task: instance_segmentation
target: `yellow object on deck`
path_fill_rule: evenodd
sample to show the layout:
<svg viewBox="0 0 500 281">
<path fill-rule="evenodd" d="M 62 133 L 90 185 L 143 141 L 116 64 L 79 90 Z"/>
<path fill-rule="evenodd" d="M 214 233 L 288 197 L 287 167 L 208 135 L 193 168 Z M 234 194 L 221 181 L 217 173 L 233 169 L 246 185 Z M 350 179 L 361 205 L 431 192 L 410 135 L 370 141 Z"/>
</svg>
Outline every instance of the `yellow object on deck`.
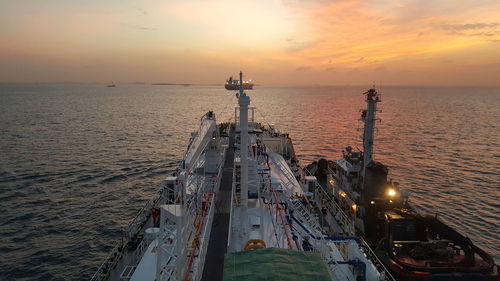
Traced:
<svg viewBox="0 0 500 281">
<path fill-rule="evenodd" d="M 258 249 L 266 248 L 266 242 L 260 239 L 252 239 L 248 241 L 247 242 L 244 247 L 245 252 L 246 251 Z"/>
</svg>

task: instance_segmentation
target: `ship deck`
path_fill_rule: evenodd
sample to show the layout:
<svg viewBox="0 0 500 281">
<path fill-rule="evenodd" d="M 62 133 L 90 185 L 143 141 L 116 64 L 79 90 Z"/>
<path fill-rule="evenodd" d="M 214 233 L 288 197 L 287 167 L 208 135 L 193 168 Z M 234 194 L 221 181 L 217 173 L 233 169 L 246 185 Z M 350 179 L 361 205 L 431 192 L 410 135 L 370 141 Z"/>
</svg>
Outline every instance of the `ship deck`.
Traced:
<svg viewBox="0 0 500 281">
<path fill-rule="evenodd" d="M 226 156 L 223 169 L 219 192 L 216 201 L 216 212 L 214 216 L 205 262 L 202 280 L 218 281 L 223 279 L 224 260 L 224 256 L 227 251 L 229 225 L 231 206 L 231 200 L 232 184 L 234 164 L 234 145 L 235 139 L 233 130 L 231 130 L 229 138 L 229 146 L 226 152 Z"/>
</svg>

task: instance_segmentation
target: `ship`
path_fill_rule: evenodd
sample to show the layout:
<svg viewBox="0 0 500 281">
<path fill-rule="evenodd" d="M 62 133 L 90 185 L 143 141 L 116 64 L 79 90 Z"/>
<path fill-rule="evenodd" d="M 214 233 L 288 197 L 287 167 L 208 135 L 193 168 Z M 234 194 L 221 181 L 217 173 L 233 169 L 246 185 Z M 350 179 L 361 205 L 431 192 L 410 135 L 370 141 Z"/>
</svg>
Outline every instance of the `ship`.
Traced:
<svg viewBox="0 0 500 281">
<path fill-rule="evenodd" d="M 374 250 L 378 258 L 397 280 L 405 281 L 426 280 L 500 280 L 499 269 L 490 255 L 473 243 L 470 239 L 444 223 L 438 216 L 418 213 L 411 204 L 407 193 L 398 183 L 388 179 L 388 167 L 373 159 L 373 147 L 377 105 L 381 100 L 381 96 L 374 87 L 364 93 L 367 106 L 361 113 L 360 120 L 364 123 L 363 140 L 363 150 L 356 150 L 349 146 L 344 149 L 342 158 L 337 161 L 329 161 L 322 159 L 309 165 L 305 170 L 310 174 L 315 175 L 320 184 L 354 223 L 356 235 L 363 238 Z M 333 213 L 328 213 L 329 224 L 338 229 L 342 229 Z"/>
<path fill-rule="evenodd" d="M 225 88 L 227 90 L 239 90 L 241 86 L 244 90 L 249 90 L 253 89 L 254 83 L 253 85 L 252 80 L 244 81 L 242 78 L 242 73 L 240 70 L 240 80 L 234 79 L 231 75 L 227 81 L 226 79 Z"/>
<path fill-rule="evenodd" d="M 498 267 L 487 253 L 475 245 L 470 240 L 442 222 L 437 217 L 420 214 L 413 209 L 406 194 L 397 183 L 387 180 L 388 168 L 372 158 L 373 136 L 376 104 L 382 100 L 374 88 L 365 93 L 368 108 L 362 111 L 361 118 L 365 125 L 363 152 L 346 147 L 341 161 L 320 160 L 303 168 L 296 155 L 291 136 L 264 122 L 254 120 L 256 107 L 250 107 L 250 100 L 241 83 L 236 96 L 238 101 L 233 122 L 218 123 L 214 112 L 208 111 L 201 117 L 199 129 L 193 133 L 178 168 L 164 179 L 155 197 L 148 202 L 127 227 L 124 234 L 95 273 L 91 280 L 260 280 L 366 280 L 370 281 L 421 280 L 498 280 Z"/>
<path fill-rule="evenodd" d="M 233 122 L 217 123 L 216 113 L 208 110 L 200 119 L 199 129 L 192 133 L 188 146 L 177 169 L 163 180 L 157 193 L 133 219 L 125 229 L 124 234 L 92 277 L 91 281 L 112 280 L 148 281 L 158 280 L 280 280 L 395 281 L 393 277 L 363 238 L 355 235 L 354 223 L 322 186 L 314 176 L 305 174 L 296 156 L 291 136 L 264 122 L 254 119 L 256 109 L 250 106 L 250 99 L 241 82 L 236 96 L 237 100 Z M 326 226 L 324 212 L 334 213 L 342 228 L 336 229 Z"/>
</svg>

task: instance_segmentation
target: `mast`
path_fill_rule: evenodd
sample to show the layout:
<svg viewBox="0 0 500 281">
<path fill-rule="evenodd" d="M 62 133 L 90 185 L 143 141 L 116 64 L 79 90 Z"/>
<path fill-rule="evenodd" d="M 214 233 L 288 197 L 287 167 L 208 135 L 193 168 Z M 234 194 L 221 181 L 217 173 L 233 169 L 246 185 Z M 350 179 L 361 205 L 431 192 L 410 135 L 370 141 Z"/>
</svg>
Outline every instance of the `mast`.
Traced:
<svg viewBox="0 0 500 281">
<path fill-rule="evenodd" d="M 363 179 L 366 175 L 366 168 L 373 160 L 372 153 L 373 155 L 373 146 L 375 123 L 376 118 L 375 114 L 377 110 L 375 105 L 380 101 L 380 97 L 378 93 L 374 87 L 363 94 L 367 95 L 366 96 L 367 109 L 362 112 L 362 119 L 364 123 L 363 144 L 363 151 L 364 155 L 363 164 Z"/>
<path fill-rule="evenodd" d="M 241 169 L 240 186 L 241 194 L 242 226 L 246 225 L 247 218 L 246 215 L 247 211 L 248 191 L 248 127 L 248 107 L 250 103 L 250 98 L 244 93 L 243 88 L 243 84 L 242 73 L 240 70 L 240 81 L 239 90 L 238 101 L 240 108 L 240 137 L 241 141 L 240 152 L 240 161 Z"/>
</svg>

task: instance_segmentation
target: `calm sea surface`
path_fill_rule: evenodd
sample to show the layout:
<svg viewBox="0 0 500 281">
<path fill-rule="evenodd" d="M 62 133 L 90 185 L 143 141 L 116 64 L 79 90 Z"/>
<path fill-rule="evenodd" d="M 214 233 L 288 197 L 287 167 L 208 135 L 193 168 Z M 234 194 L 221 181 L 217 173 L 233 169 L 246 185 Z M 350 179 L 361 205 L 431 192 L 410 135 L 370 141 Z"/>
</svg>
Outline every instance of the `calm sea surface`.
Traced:
<svg viewBox="0 0 500 281">
<path fill-rule="evenodd" d="M 103 85 L 0 85 L 0 280 L 88 280 L 120 236 L 121 230 L 159 187 L 160 180 L 177 167 L 191 132 L 197 128 L 201 116 L 208 110 L 215 111 L 219 122 L 231 121 L 237 98 L 219 87 L 128 85 L 108 88 Z M 414 205 L 422 211 L 439 214 L 443 220 L 470 236 L 476 243 L 500 260 L 500 88 L 406 88 L 388 87 L 381 89 L 383 102 L 379 104 L 381 122 L 377 124 L 375 158 L 390 167 L 390 176 L 409 192 Z M 256 119 L 274 125 L 290 134 L 303 165 L 318 158 L 338 159 L 345 146 L 361 147 L 360 109 L 365 107 L 362 93 L 368 88 L 358 87 L 325 87 L 279 88 L 258 87 L 250 93 L 253 105 L 257 107 Z"/>
</svg>

